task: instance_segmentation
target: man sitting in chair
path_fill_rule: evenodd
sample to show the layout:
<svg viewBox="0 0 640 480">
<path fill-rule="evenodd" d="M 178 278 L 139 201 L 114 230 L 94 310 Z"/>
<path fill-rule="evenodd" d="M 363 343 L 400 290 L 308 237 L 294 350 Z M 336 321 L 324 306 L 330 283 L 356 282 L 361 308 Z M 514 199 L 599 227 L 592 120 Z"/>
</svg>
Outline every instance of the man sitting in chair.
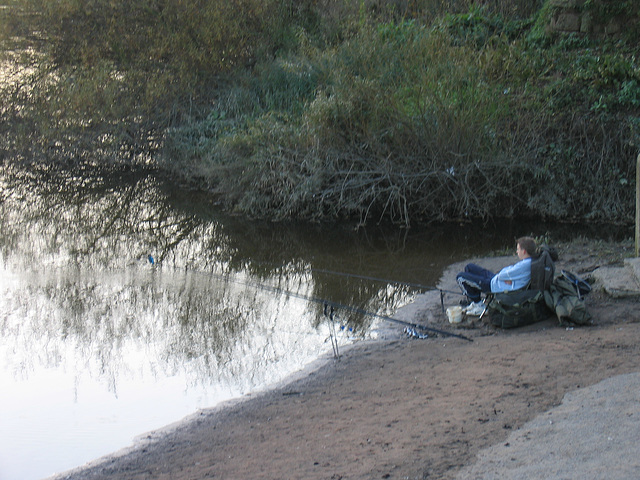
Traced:
<svg viewBox="0 0 640 480">
<path fill-rule="evenodd" d="M 496 274 L 489 270 L 472 263 L 466 265 L 465 270 L 457 275 L 456 279 L 463 293 L 471 303 L 464 311 L 468 315 L 480 316 L 486 308 L 482 301 L 481 294 L 502 292 L 516 290 L 526 287 L 531 278 L 531 258 L 535 255 L 537 248 L 535 240 L 530 237 L 522 237 L 517 240 L 517 255 L 520 261 L 516 264 L 505 267 Z"/>
</svg>

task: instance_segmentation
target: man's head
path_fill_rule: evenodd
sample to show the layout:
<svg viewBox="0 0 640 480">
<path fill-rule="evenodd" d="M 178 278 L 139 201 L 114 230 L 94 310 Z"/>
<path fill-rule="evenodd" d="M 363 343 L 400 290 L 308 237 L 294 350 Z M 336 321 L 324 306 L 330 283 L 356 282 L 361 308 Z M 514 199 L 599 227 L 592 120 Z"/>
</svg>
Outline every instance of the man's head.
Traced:
<svg viewBox="0 0 640 480">
<path fill-rule="evenodd" d="M 529 237 L 521 237 L 517 239 L 517 253 L 519 258 L 522 259 L 532 257 L 536 254 L 537 248 L 536 242 L 533 238 Z"/>
</svg>

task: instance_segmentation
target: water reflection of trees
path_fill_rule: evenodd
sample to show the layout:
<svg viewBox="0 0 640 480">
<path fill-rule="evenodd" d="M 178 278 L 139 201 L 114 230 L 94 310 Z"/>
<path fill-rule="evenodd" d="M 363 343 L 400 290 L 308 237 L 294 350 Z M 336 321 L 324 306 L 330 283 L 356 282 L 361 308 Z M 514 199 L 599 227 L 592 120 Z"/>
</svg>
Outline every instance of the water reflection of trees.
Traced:
<svg viewBox="0 0 640 480">
<path fill-rule="evenodd" d="M 131 263 L 144 262 L 149 254 L 164 268 L 188 269 L 199 272 L 246 273 L 256 282 L 284 284 L 294 291 L 303 283 L 314 285 L 313 297 L 323 298 L 360 307 L 370 306 L 371 299 L 393 302 L 396 291 L 390 291 L 384 284 L 347 279 L 330 278 L 312 273 L 315 266 L 325 267 L 328 258 L 350 255 L 357 257 L 357 252 L 333 252 L 327 257 L 328 242 L 322 242 L 323 237 L 339 245 L 340 239 L 315 227 L 286 226 L 238 221 L 226 218 L 223 225 L 211 212 L 195 214 L 185 208 L 177 209 L 169 202 L 160 182 L 151 176 L 138 174 L 102 175 L 95 174 L 93 179 L 63 171 L 56 174 L 21 176 L 10 187 L 22 201 L 12 203 L 11 212 L 4 215 L 8 227 L 3 234 L 6 247 L 8 237 L 13 234 L 12 249 L 22 250 L 30 262 L 45 266 L 54 261 L 71 263 L 90 268 L 122 268 Z M 193 202 L 203 203 L 202 198 L 194 198 Z"/>
<path fill-rule="evenodd" d="M 109 382 L 110 388 L 115 389 L 118 377 L 127 377 L 129 369 L 142 369 L 162 377 L 183 375 L 192 383 L 241 384 L 252 379 L 259 383 L 267 373 L 263 371 L 266 364 L 280 360 L 288 355 L 300 355 L 302 363 L 311 356 L 322 340 L 306 338 L 300 342 L 297 337 L 312 336 L 309 319 L 303 317 L 275 318 L 279 313 L 288 311 L 290 301 L 283 295 L 276 297 L 198 274 L 149 270 L 145 272 L 87 273 L 77 275 L 77 271 L 61 271 L 38 278 L 31 278 L 16 290 L 12 303 L 13 307 L 0 325 L 0 332 L 5 342 L 12 345 L 15 353 L 10 362 L 15 373 L 25 377 L 39 366 L 73 368 Z M 136 364 L 123 363 L 123 358 L 137 358 Z"/>
<path fill-rule="evenodd" d="M 315 227 L 310 229 L 218 218 L 215 208 L 203 209 L 204 202 L 194 194 L 176 208 L 163 183 L 149 174 L 130 173 L 88 175 L 62 171 L 6 171 L 0 186 L 2 196 L 0 246 L 6 269 L 20 274 L 23 285 L 12 293 L 10 312 L 0 327 L 0 334 L 24 354 L 13 358 L 13 370 L 27 372 L 35 366 L 72 364 L 108 382 L 115 391 L 118 376 L 129 370 L 146 369 L 160 376 L 187 371 L 191 382 L 260 382 L 269 366 L 289 358 L 302 362 L 326 348 L 327 320 L 322 314 L 322 299 L 380 313 L 389 313 L 412 293 L 408 289 L 354 279 L 321 277 L 313 271 L 316 266 L 326 267 L 325 254 L 331 245 L 338 244 L 331 256 L 345 255 L 335 237 L 327 244 Z M 360 332 L 367 330 L 372 317 L 343 310 L 339 316 Z M 139 365 L 122 358 L 135 356 Z M 153 256 L 153 266 L 146 258 Z"/>
</svg>

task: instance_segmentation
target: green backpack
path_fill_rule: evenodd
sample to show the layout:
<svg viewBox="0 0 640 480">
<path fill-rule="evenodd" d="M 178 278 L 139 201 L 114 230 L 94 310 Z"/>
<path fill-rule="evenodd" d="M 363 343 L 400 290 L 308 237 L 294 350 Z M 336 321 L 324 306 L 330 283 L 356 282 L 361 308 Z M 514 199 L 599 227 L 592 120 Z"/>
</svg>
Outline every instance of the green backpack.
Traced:
<svg viewBox="0 0 640 480">
<path fill-rule="evenodd" d="M 528 289 L 497 293 L 494 295 L 488 305 L 488 311 L 489 323 L 494 326 L 505 329 L 519 327 L 535 323 L 544 320 L 549 317 L 550 313 L 545 302 L 544 292 L 537 290 L 532 290 Z"/>
<path fill-rule="evenodd" d="M 549 309 L 553 310 L 562 326 L 573 324 L 578 325 L 587 325 L 591 324 L 592 317 L 588 310 L 583 297 L 591 291 L 590 285 L 579 277 L 574 274 L 563 270 L 560 275 L 553 280 L 549 291 L 545 292 L 545 301 Z"/>
</svg>

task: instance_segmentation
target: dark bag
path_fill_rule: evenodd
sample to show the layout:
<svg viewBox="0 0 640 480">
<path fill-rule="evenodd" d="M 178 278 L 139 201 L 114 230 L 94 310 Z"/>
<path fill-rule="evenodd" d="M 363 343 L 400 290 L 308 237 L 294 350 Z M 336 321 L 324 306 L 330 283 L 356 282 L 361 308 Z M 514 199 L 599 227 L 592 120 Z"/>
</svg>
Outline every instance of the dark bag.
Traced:
<svg viewBox="0 0 640 480">
<path fill-rule="evenodd" d="M 546 251 L 554 262 L 558 261 L 559 257 L 559 254 L 557 248 L 555 247 L 550 246 L 546 244 L 542 244 L 539 248 L 539 252 L 541 252 Z"/>
<path fill-rule="evenodd" d="M 553 257 L 551 253 L 548 249 L 542 249 L 539 256 L 531 260 L 531 279 L 529 287 L 532 290 L 537 290 L 544 291 L 550 289 L 555 273 L 555 267 Z"/>
<path fill-rule="evenodd" d="M 570 324 L 579 325 L 587 325 L 591 323 L 592 318 L 587 308 L 584 298 L 591 290 L 591 286 L 575 274 L 563 270 L 560 276 L 554 279 L 549 291 L 545 292 L 545 301 L 549 309 L 553 310 L 562 326 Z"/>
<path fill-rule="evenodd" d="M 584 280 L 578 276 L 568 271 L 562 270 L 560 275 L 572 284 L 578 297 L 578 298 L 582 299 L 591 292 L 591 286 Z"/>
<path fill-rule="evenodd" d="M 539 290 L 532 290 L 528 289 L 508 292 L 496 293 L 488 304 L 489 323 L 494 326 L 506 329 L 529 325 L 544 320 L 549 317 L 550 312 L 548 311 L 543 292 Z"/>
</svg>

